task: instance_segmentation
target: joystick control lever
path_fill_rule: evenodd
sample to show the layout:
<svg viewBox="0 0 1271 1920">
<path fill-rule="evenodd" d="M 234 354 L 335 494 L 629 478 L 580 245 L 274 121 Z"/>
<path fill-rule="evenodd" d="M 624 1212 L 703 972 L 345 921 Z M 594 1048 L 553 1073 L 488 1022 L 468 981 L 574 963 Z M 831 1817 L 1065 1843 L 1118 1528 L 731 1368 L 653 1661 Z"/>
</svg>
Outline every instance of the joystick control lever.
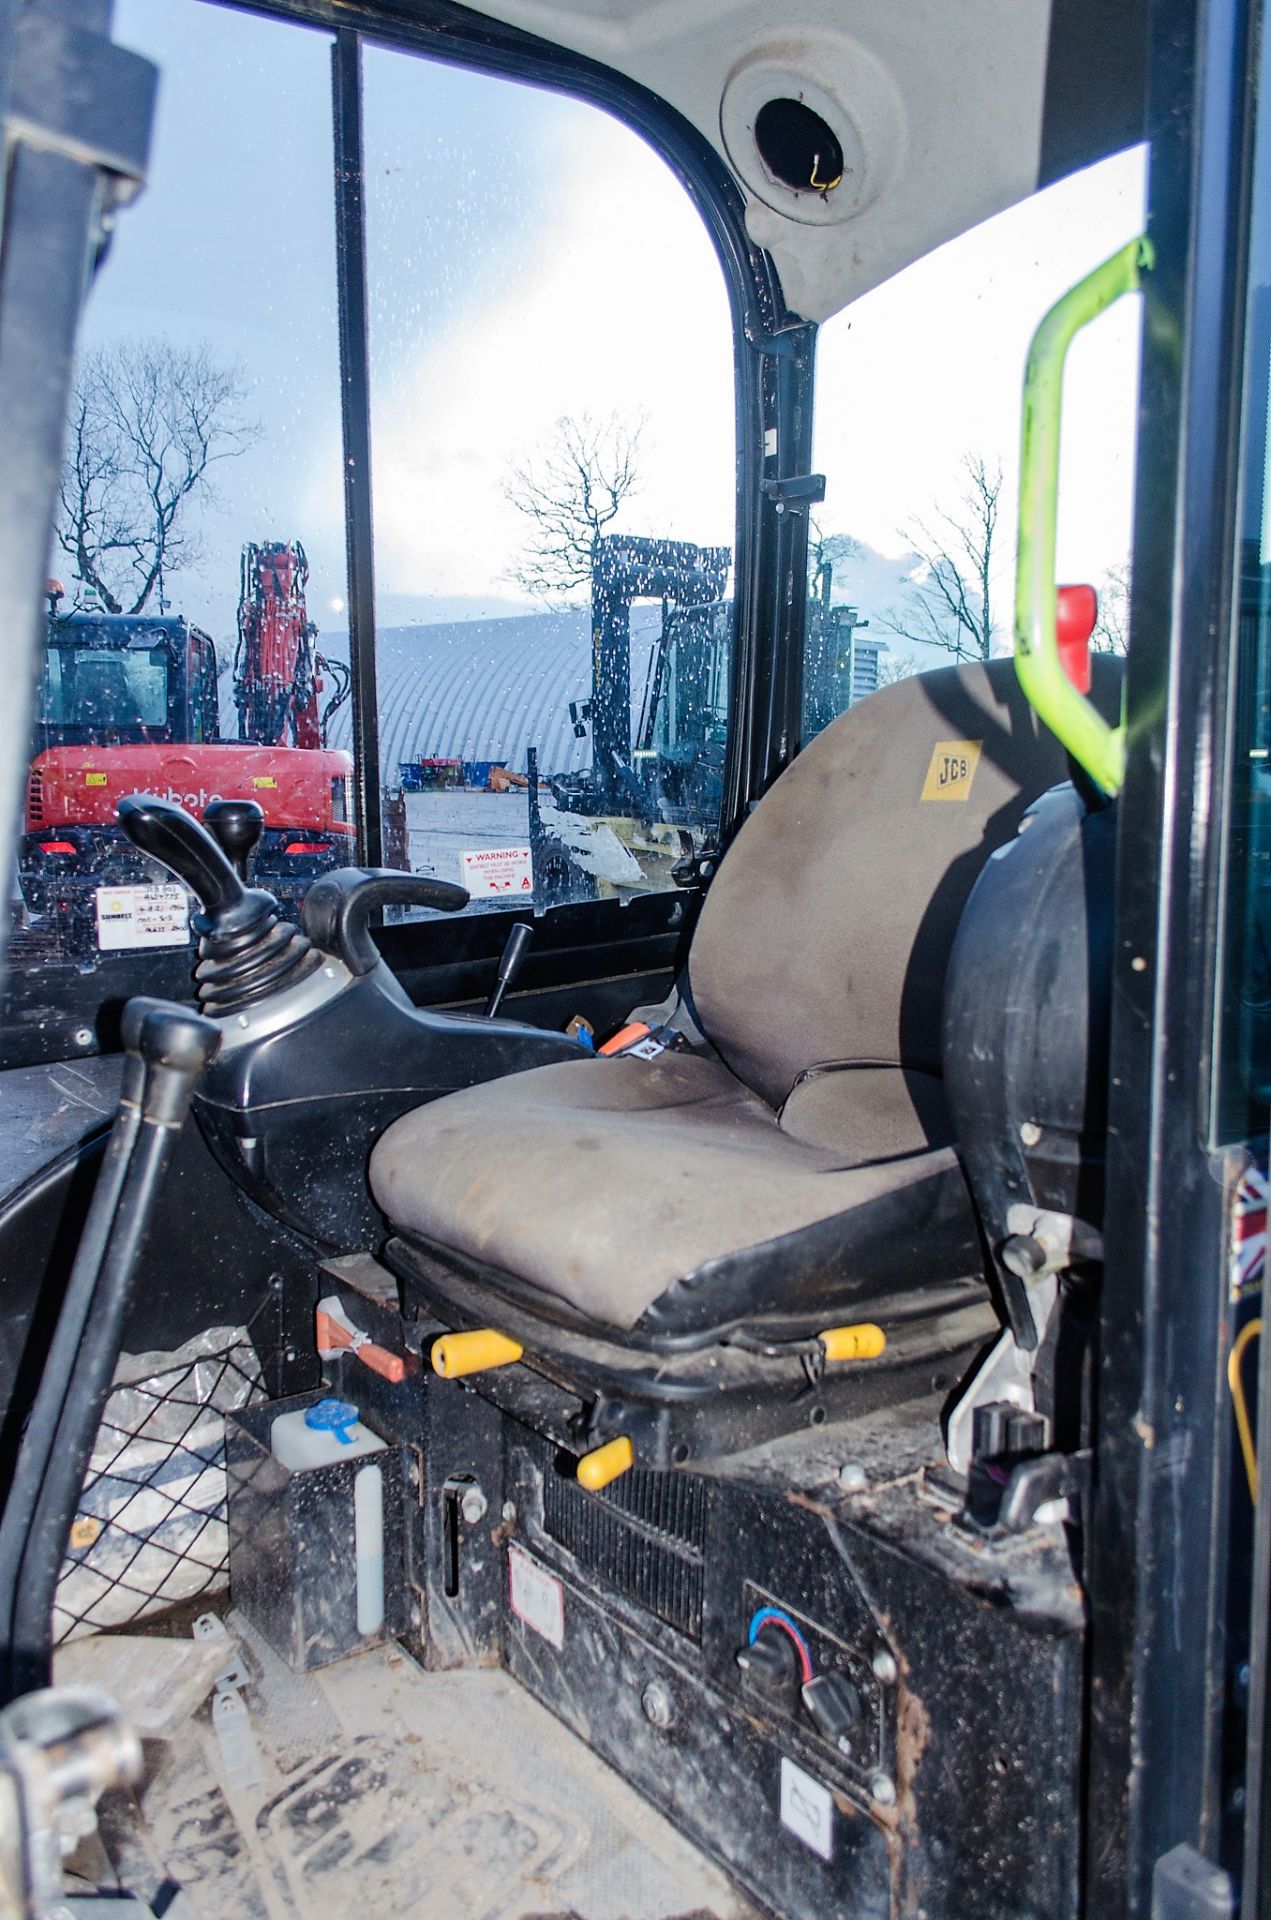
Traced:
<svg viewBox="0 0 1271 1920">
<path fill-rule="evenodd" d="M 495 985 L 490 995 L 485 1011 L 485 1018 L 495 1018 L 505 994 L 520 971 L 525 955 L 534 933 L 533 927 L 525 922 L 515 922 L 510 931 L 499 962 Z"/>
<path fill-rule="evenodd" d="M 203 910 L 193 918 L 199 941 L 199 960 L 194 974 L 202 1012 L 222 1018 L 289 987 L 312 972 L 321 962 L 303 931 L 281 919 L 277 899 L 264 889 L 247 888 L 222 844 L 184 809 L 158 797 L 136 794 L 122 798 L 117 810 L 120 827 L 134 846 L 170 870 L 196 894 Z M 240 849 L 245 864 L 248 816 L 239 812 L 228 825 L 230 842 Z"/>
<path fill-rule="evenodd" d="M 320 877 L 307 891 L 302 912 L 305 929 L 315 946 L 340 959 L 355 977 L 372 973 L 381 957 L 370 932 L 370 914 L 388 905 L 421 906 L 444 912 L 460 912 L 469 904 L 469 892 L 461 886 L 428 877 L 389 869 L 341 868 Z"/>
<path fill-rule="evenodd" d="M 583 1057 L 574 1038 L 511 1019 L 481 1020 L 415 1004 L 381 956 L 371 930 L 372 916 L 388 906 L 421 906 L 437 912 L 458 912 L 469 903 L 464 887 L 410 872 L 338 868 L 315 879 L 304 896 L 300 926 L 284 918 L 272 893 L 243 883 L 256 823 L 252 803 L 220 802 L 206 816 L 214 834 L 172 802 L 135 794 L 119 802 L 119 823 L 132 844 L 167 868 L 199 897 L 193 921 L 199 955 L 195 973 L 200 1010 L 219 1021 L 220 1048 L 197 1092 L 199 1129 L 223 1169 L 255 1202 L 311 1244 L 342 1253 L 379 1246 L 386 1224 L 367 1187 L 366 1166 L 373 1143 L 395 1119 L 432 1097 L 526 1068 Z M 528 929 L 516 931 L 498 968 L 503 990 L 513 976 Z"/>
<path fill-rule="evenodd" d="M 250 860 L 260 842 L 264 825 L 264 812 L 258 803 L 248 800 L 221 799 L 208 803 L 203 812 L 204 822 L 244 883 L 248 881 Z"/>
<path fill-rule="evenodd" d="M 120 827 L 132 844 L 181 879 L 200 900 L 203 918 L 219 927 L 243 928 L 262 916 L 261 901 L 267 901 L 276 910 L 272 896 L 258 894 L 254 899 L 217 839 L 179 805 L 154 796 L 136 793 L 120 800 L 117 811 Z"/>
<path fill-rule="evenodd" d="M 337 957 L 356 978 L 372 973 L 381 961 L 368 925 L 371 914 L 386 905 L 418 905 L 449 913 L 462 910 L 470 899 L 465 888 L 428 877 L 392 870 L 338 869 L 321 877 L 308 889 L 302 910 L 303 930 L 281 919 L 278 902 L 269 891 L 244 886 L 246 864 L 260 836 L 264 815 L 254 802 L 223 800 L 208 805 L 205 828 L 176 804 L 147 795 L 131 795 L 119 801 L 118 816 L 122 830 L 138 848 L 168 868 L 198 896 L 203 909 L 194 922 L 200 941 L 196 978 L 202 1011 L 219 1017 L 237 1011 L 302 979 L 319 965 L 321 953 Z"/>
</svg>

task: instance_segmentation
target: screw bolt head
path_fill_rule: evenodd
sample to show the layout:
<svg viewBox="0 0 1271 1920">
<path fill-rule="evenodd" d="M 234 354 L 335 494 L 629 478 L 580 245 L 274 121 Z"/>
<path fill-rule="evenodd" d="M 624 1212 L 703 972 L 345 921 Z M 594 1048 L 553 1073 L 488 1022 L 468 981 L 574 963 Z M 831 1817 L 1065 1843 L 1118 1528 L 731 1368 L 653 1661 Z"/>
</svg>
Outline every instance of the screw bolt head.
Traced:
<svg viewBox="0 0 1271 1920">
<path fill-rule="evenodd" d="M 479 1486 L 472 1486 L 463 1494 L 460 1504 L 460 1510 L 464 1521 L 470 1525 L 476 1525 L 484 1518 L 488 1509 L 488 1500 Z"/>
<path fill-rule="evenodd" d="M 860 1492 L 865 1490 L 868 1485 L 868 1477 L 863 1467 L 857 1462 L 849 1462 L 840 1467 L 838 1478 L 840 1487 L 847 1492 Z"/>
<path fill-rule="evenodd" d="M 676 1718 L 675 1703 L 669 1687 L 661 1679 L 653 1679 L 646 1684 L 641 1694 L 641 1705 L 646 1718 L 654 1727 L 664 1730 L 672 1726 Z"/>
<path fill-rule="evenodd" d="M 879 1648 L 872 1658 L 872 1669 L 875 1676 L 883 1685 L 892 1685 L 897 1677 L 897 1664 L 890 1650 L 886 1648 Z"/>
<path fill-rule="evenodd" d="M 896 1790 L 894 1782 L 888 1774 L 880 1771 L 871 1777 L 870 1792 L 876 1803 L 882 1806 L 893 1806 L 896 1800 Z"/>
</svg>

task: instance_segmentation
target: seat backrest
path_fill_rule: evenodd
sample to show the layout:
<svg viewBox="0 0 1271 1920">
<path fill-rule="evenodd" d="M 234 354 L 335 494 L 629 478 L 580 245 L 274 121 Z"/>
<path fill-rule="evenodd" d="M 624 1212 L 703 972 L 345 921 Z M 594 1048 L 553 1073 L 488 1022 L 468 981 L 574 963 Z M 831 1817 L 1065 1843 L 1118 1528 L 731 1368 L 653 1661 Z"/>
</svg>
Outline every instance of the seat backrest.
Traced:
<svg viewBox="0 0 1271 1920">
<path fill-rule="evenodd" d="M 1064 750 L 1036 718 L 1019 688 L 1012 660 L 937 669 L 899 682 L 849 709 L 808 746 L 771 788 L 737 836 L 709 890 L 689 957 L 689 980 L 698 1021 L 733 1072 L 774 1106 L 782 1104 L 799 1073 L 826 1063 L 873 1062 L 940 1074 L 942 992 L 949 953 L 964 903 L 986 858 L 1015 835 L 1021 814 L 1040 794 L 1070 776 Z M 1119 716 L 1121 661 L 1096 655 L 1091 698 L 1110 721 Z"/>
</svg>

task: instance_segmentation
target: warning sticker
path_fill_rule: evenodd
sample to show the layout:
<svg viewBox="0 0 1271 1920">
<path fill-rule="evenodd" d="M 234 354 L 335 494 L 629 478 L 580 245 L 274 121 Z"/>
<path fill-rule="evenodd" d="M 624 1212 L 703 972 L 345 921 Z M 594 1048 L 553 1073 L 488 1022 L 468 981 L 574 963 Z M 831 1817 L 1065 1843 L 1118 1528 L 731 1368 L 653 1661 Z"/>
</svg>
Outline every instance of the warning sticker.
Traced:
<svg viewBox="0 0 1271 1920">
<path fill-rule="evenodd" d="M 559 1649 L 564 1646 L 564 1590 L 562 1581 L 541 1567 L 516 1545 L 510 1545 L 508 1551 L 510 1603 L 513 1612 L 528 1626 Z"/>
<path fill-rule="evenodd" d="M 95 890 L 96 936 L 99 950 L 112 951 L 185 946 L 189 937 L 189 896 L 179 884 L 100 887 Z"/>
<path fill-rule="evenodd" d="M 780 1784 L 780 1821 L 806 1845 L 828 1862 L 833 1854 L 833 1799 L 829 1790 L 783 1755 L 781 1761 Z"/>
<path fill-rule="evenodd" d="M 937 742 L 933 750 L 921 796 L 922 801 L 943 801 L 964 802 L 969 798 L 973 780 L 982 749 L 980 741 L 950 740 Z"/>
<path fill-rule="evenodd" d="M 475 897 L 498 895 L 524 896 L 533 892 L 533 883 L 530 847 L 514 847 L 501 849 L 481 849 L 460 852 L 460 882 Z"/>
</svg>

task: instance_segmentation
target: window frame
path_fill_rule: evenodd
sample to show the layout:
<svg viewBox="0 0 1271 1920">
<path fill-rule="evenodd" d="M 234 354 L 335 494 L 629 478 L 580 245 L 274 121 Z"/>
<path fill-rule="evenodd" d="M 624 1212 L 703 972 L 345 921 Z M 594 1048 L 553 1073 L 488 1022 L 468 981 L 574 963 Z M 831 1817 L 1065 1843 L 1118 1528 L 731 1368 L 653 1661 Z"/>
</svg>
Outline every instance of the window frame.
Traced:
<svg viewBox="0 0 1271 1920">
<path fill-rule="evenodd" d="M 816 328 L 786 310 L 773 262 L 746 235 L 743 198 L 717 153 L 695 128 L 645 89 L 609 68 L 441 0 L 371 9 L 323 0 L 200 0 L 204 4 L 321 32 L 331 37 L 332 186 L 335 208 L 357 847 L 358 862 L 375 867 L 383 862 L 376 696 L 365 244 L 360 114 L 360 55 L 365 45 L 526 83 L 583 100 L 614 117 L 655 148 L 690 197 L 719 259 L 732 319 L 737 479 L 729 746 L 724 772 L 721 843 L 726 846 L 752 805 L 798 750 L 807 538 L 806 478 L 811 458 L 813 368 Z M 683 890 L 624 906 L 612 900 L 549 910 L 538 921 L 533 955 L 522 976 L 526 989 L 630 975 L 633 982 L 681 963 L 701 902 L 701 885 L 692 880 Z M 382 949 L 420 1004 L 484 998 L 492 984 L 509 922 L 498 910 L 477 916 L 416 922 L 379 930 Z M 127 992 L 181 993 L 187 984 L 183 955 L 130 956 L 126 983 L 118 965 L 100 985 L 108 1006 L 95 1034 L 85 1037 L 82 1006 L 57 1034 L 14 1029 L 0 1035 L 0 1067 L 110 1050 L 119 1043 L 113 1013 Z"/>
<path fill-rule="evenodd" d="M 720 828 L 724 846 L 799 745 L 808 505 L 788 483 L 806 480 L 811 461 L 812 391 L 816 328 L 786 310 L 773 263 L 747 236 L 742 197 L 715 150 L 687 121 L 634 82 L 588 59 L 440 0 L 412 9 L 337 6 L 324 0 L 205 0 L 332 31 L 337 247 L 340 264 L 341 380 L 345 411 L 346 517 L 359 859 L 372 866 L 383 859 L 374 646 L 373 523 L 370 499 L 370 414 L 360 75 L 361 49 L 368 45 L 566 93 L 603 110 L 649 143 L 671 169 L 702 219 L 719 261 L 732 314 L 737 478 L 730 724 Z M 539 950 L 595 947 L 620 965 L 624 908 L 599 901 L 540 931 Z M 425 994 L 434 966 L 444 970 L 451 923 L 421 923 L 391 930 L 382 942 Z M 685 899 L 668 919 L 691 925 L 701 898 Z M 483 915 L 504 931 L 506 915 Z"/>
<path fill-rule="evenodd" d="M 1233 1612 L 1249 1601 L 1232 1518 L 1242 1497 L 1225 1363 L 1241 1307 L 1226 1266 L 1240 1154 L 1213 1153 L 1209 1143 L 1217 907 L 1226 731 L 1251 93 L 1249 49 L 1261 0 L 1154 0 L 1146 135 L 1150 144 L 1148 228 L 1156 259 L 1145 279 L 1132 567 L 1134 590 L 1126 680 L 1127 769 L 1119 809 L 1104 1259 L 1096 1393 L 1098 1408 L 1084 1569 L 1089 1593 L 1085 1900 L 1091 1913 L 1147 1914 L 1158 1861 L 1182 1842 L 1229 1869 L 1237 1866 L 1239 1813 L 1229 1794 L 1242 1736 L 1228 1669 Z"/>
</svg>

